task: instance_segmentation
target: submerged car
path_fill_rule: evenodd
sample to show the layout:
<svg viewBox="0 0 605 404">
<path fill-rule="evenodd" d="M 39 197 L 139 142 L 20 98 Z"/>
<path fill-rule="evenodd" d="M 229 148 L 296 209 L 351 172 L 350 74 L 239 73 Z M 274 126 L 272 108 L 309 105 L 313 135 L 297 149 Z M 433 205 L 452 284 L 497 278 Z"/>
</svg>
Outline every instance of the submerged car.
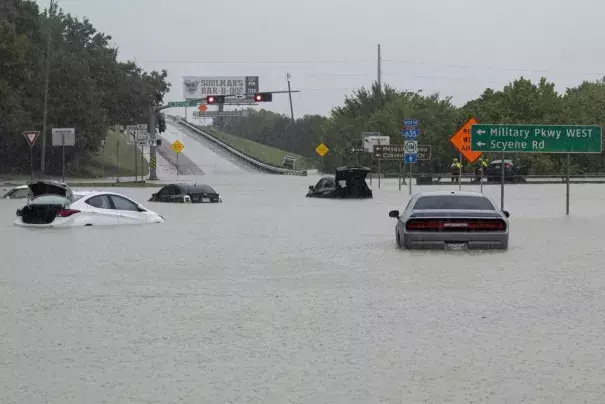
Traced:
<svg viewBox="0 0 605 404">
<path fill-rule="evenodd" d="M 172 184 L 166 185 L 160 189 L 157 193 L 153 193 L 149 201 L 154 202 L 190 203 L 217 203 L 223 201 L 221 196 L 209 185 L 195 183 L 197 184 Z"/>
<path fill-rule="evenodd" d="M 525 169 L 517 165 L 511 160 L 504 159 L 504 181 L 512 183 L 524 183 L 527 181 L 524 175 Z M 495 160 L 490 162 L 488 166 L 485 169 L 483 175 L 487 180 L 489 182 L 501 182 L 502 174 L 502 160 Z"/>
<path fill-rule="evenodd" d="M 14 223 L 16 226 L 27 227 L 71 227 L 128 224 L 161 223 L 165 221 L 163 217 L 125 196 L 117 193 L 98 191 L 87 191 L 73 192 L 67 185 L 48 181 L 40 181 L 29 185 L 32 197 L 23 208 L 17 210 L 17 218 Z"/>
<path fill-rule="evenodd" d="M 411 198 L 405 210 L 402 214 L 397 210 L 390 211 L 389 216 L 398 220 L 395 229 L 397 247 L 404 249 L 441 249 L 454 250 L 477 249 L 508 249 L 509 237 L 509 212 L 501 211 L 489 197 L 477 192 L 459 192 L 437 191 L 418 193 Z"/>
<path fill-rule="evenodd" d="M 2 197 L 2 199 L 25 199 L 30 197 L 31 195 L 30 189 L 28 185 L 20 185 L 10 190 L 5 194 Z"/>
<path fill-rule="evenodd" d="M 334 176 L 329 175 L 321 178 L 315 186 L 309 186 L 309 190 L 305 197 L 326 198 L 372 198 L 373 194 L 365 180 L 367 176 L 371 171 L 368 167 L 351 167 L 345 166 L 337 168 Z"/>
</svg>

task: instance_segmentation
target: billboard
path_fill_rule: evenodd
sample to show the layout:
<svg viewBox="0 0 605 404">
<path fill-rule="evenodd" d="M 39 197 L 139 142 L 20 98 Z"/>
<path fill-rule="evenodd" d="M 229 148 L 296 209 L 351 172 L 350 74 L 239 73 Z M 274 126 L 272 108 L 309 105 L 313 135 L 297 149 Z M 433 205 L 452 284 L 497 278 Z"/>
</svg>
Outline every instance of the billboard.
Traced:
<svg viewBox="0 0 605 404">
<path fill-rule="evenodd" d="M 244 98 L 245 94 L 249 94 L 259 92 L 259 76 L 183 76 L 183 99 L 202 99 L 209 95 L 218 95 L 235 96 L 239 98 Z"/>
</svg>

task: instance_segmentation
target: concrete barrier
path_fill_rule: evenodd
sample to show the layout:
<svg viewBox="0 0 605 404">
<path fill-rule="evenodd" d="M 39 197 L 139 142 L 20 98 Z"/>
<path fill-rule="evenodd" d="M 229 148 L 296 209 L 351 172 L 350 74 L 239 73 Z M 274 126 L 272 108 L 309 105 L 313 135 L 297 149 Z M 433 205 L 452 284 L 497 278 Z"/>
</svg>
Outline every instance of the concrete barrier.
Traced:
<svg viewBox="0 0 605 404">
<path fill-rule="evenodd" d="M 305 170 L 301 171 L 291 170 L 280 167 L 273 166 L 259 161 L 243 153 L 218 139 L 212 135 L 196 127 L 182 118 L 180 118 L 177 123 L 192 130 L 198 134 L 215 143 L 220 146 L 231 154 L 262 171 L 268 173 L 282 175 L 307 176 L 307 171 Z"/>
</svg>

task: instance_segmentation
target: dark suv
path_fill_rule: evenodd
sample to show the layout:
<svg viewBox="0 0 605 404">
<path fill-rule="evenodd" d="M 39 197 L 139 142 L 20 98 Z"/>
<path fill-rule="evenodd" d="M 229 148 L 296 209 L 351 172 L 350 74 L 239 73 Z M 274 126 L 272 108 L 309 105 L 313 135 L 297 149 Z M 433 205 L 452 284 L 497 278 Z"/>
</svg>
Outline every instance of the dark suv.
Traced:
<svg viewBox="0 0 605 404">
<path fill-rule="evenodd" d="M 504 177 L 504 182 L 525 182 L 524 172 L 523 168 L 513 163 L 513 161 L 504 159 L 505 168 Z M 501 176 L 502 160 L 494 160 L 485 168 L 484 172 L 484 176 L 488 182 L 501 182 Z"/>
</svg>

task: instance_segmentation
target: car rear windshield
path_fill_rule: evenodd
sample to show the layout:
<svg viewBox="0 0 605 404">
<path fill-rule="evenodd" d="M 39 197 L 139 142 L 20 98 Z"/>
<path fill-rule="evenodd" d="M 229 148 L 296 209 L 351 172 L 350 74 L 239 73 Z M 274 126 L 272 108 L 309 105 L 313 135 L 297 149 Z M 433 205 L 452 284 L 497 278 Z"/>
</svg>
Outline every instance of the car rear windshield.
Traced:
<svg viewBox="0 0 605 404">
<path fill-rule="evenodd" d="M 29 201 L 29 205 L 59 205 L 64 206 L 69 205 L 73 202 L 64 197 L 57 195 L 41 195 Z"/>
<path fill-rule="evenodd" d="M 428 196 L 420 197 L 416 202 L 413 209 L 416 210 L 439 210 L 443 209 L 452 210 L 495 210 L 494 206 L 488 199 L 484 197 L 461 195 L 442 195 L 438 196 Z"/>
<path fill-rule="evenodd" d="M 201 193 L 214 194 L 216 193 L 214 189 L 211 186 L 207 185 L 195 185 L 197 186 L 192 186 L 187 188 L 186 191 L 188 194 L 199 194 Z"/>
</svg>

